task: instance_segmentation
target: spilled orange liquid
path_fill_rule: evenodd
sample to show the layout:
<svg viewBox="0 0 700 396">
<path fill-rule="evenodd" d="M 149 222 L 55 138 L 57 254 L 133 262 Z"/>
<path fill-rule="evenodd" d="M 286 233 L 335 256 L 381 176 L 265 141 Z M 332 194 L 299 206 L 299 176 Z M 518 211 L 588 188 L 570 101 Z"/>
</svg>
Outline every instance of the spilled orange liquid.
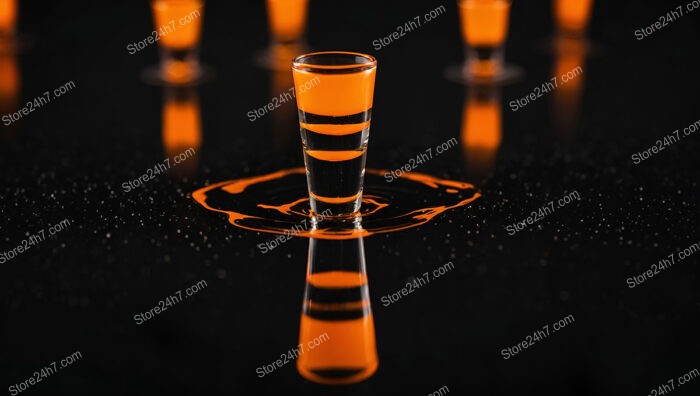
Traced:
<svg viewBox="0 0 700 396">
<path fill-rule="evenodd" d="M 554 13 L 557 26 L 560 32 L 570 35 L 579 36 L 584 34 L 588 26 L 592 12 L 593 0 L 554 0 Z"/>
<path fill-rule="evenodd" d="M 458 0 L 460 15 L 463 41 L 473 47 L 500 47 L 505 41 L 508 31 L 509 16 L 511 4 L 510 0 Z"/>
<path fill-rule="evenodd" d="M 464 154 L 468 169 L 481 173 L 485 172 L 493 168 L 496 156 L 502 140 L 502 119 L 500 102 L 497 95 L 489 94 L 485 97 L 475 94 L 471 94 L 464 103 L 461 135 Z"/>
<path fill-rule="evenodd" d="M 308 210 L 308 192 L 305 178 L 306 172 L 305 168 L 300 167 L 277 171 L 269 174 L 221 182 L 196 190 L 191 194 L 194 200 L 210 211 L 226 214 L 229 222 L 234 226 L 252 231 L 285 235 L 304 219 L 308 222 L 310 218 Z M 324 228 L 325 224 L 320 222 L 317 229 L 295 230 L 294 236 L 342 240 L 409 229 L 427 223 L 440 214 L 452 209 L 467 205 L 481 196 L 471 183 L 441 179 L 414 171 L 403 175 L 396 183 L 415 183 L 414 190 L 421 186 L 449 195 L 455 195 L 455 199 L 450 199 L 448 204 L 434 203 L 404 210 L 399 214 L 387 219 L 381 219 L 381 213 L 391 208 L 392 203 L 373 193 L 366 184 L 362 204 L 363 228 L 340 229 L 334 228 Z M 264 202 L 248 203 L 245 196 L 247 190 L 256 190 L 256 199 L 264 200 L 268 194 L 258 192 L 260 188 L 290 178 L 298 174 L 298 195 L 283 203 L 272 204 Z M 209 200 L 212 193 L 239 196 L 235 200 L 238 204 L 228 204 L 224 207 L 210 204 Z M 366 176 L 383 177 L 388 170 L 366 169 Z M 245 204 L 267 211 L 260 214 L 253 214 L 255 208 L 244 208 Z M 270 217 L 276 212 L 284 221 Z M 280 186 L 275 185 L 276 194 L 280 194 Z"/>
<path fill-rule="evenodd" d="M 16 28 L 17 19 L 18 11 L 18 0 L 0 0 L 0 40 L 10 38 L 14 35 Z"/>
<path fill-rule="evenodd" d="M 200 109 L 198 95 L 195 88 L 168 88 L 162 112 L 162 142 L 166 156 L 170 158 L 182 153 L 191 148 L 198 152 L 202 142 L 202 133 Z M 177 170 L 191 171 L 196 168 L 197 155 L 178 164 Z"/>
<path fill-rule="evenodd" d="M 166 48 L 173 50 L 188 50 L 197 46 L 200 40 L 202 22 L 204 15 L 204 1 L 200 0 L 152 0 L 151 4 L 154 18 L 155 30 L 161 33 L 159 43 Z M 187 20 L 181 19 L 190 16 Z"/>
<path fill-rule="evenodd" d="M 291 42 L 299 40 L 304 33 L 306 25 L 308 0 L 266 0 L 268 20 L 271 34 L 276 42 Z"/>
<path fill-rule="evenodd" d="M 373 316 L 367 299 L 342 303 L 316 304 L 312 301 L 305 301 L 304 313 L 301 318 L 299 343 L 303 344 L 306 352 L 300 355 L 297 361 L 297 368 L 301 375 L 314 382 L 325 384 L 347 384 L 359 382 L 373 375 L 378 366 Z M 347 271 L 328 271 L 307 275 L 307 282 L 317 288 L 324 289 L 335 289 L 367 287 L 367 278 L 363 273 Z M 316 311 L 338 313 L 363 311 L 362 317 L 348 320 L 322 320 L 311 317 L 308 312 Z M 322 334 L 326 334 L 328 338 L 311 350 L 307 345 Z"/>
</svg>

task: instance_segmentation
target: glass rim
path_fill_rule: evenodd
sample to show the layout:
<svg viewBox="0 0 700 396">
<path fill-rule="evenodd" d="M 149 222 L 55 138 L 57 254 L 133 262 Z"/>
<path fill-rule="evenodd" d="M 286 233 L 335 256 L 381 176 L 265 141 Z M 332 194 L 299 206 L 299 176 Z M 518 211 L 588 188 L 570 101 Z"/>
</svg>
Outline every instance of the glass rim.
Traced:
<svg viewBox="0 0 700 396">
<path fill-rule="evenodd" d="M 314 52 L 300 55 L 293 59 L 292 65 L 292 69 L 298 71 L 336 73 L 352 73 L 370 70 L 376 68 L 377 64 L 376 58 L 370 55 L 357 52 L 343 51 L 323 51 L 319 52 Z M 306 63 L 305 60 L 307 59 L 334 55 L 360 57 L 368 62 L 350 62 L 346 64 L 320 64 Z"/>
</svg>

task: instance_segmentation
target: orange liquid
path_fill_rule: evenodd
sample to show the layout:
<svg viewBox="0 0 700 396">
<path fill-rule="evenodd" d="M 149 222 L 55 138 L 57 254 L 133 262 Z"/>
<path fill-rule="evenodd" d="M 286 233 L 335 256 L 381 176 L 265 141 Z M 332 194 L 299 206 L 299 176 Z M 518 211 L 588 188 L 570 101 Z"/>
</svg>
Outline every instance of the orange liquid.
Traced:
<svg viewBox="0 0 700 396">
<path fill-rule="evenodd" d="M 326 116 L 345 116 L 360 113 L 372 108 L 376 68 L 348 74 L 323 74 L 297 70 L 293 71 L 298 110 L 314 114 Z M 323 131 L 325 127 L 314 129 L 314 132 L 341 135 L 346 134 L 344 130 L 337 128 L 347 128 L 347 132 L 354 133 L 367 126 L 359 126 L 352 124 L 339 124 L 327 129 L 327 133 Z"/>
<path fill-rule="evenodd" d="M 304 33 L 305 29 L 307 16 L 308 0 L 267 0 L 267 9 L 268 21 L 273 38 L 278 42 L 290 42 L 299 40 Z"/>
<path fill-rule="evenodd" d="M 502 119 L 500 103 L 496 97 L 481 98 L 477 97 L 471 97 L 464 103 L 461 135 L 465 157 L 469 170 L 481 173 L 492 170 L 496 156 L 502 140 Z"/>
<path fill-rule="evenodd" d="M 574 35 L 582 35 L 585 31 L 588 25 L 591 16 L 593 0 L 555 0 L 554 5 L 554 12 L 557 25 L 560 31 Z"/>
<path fill-rule="evenodd" d="M 18 10 L 17 0 L 0 0 L 0 38 L 4 37 L 9 37 L 13 36 L 16 28 L 16 25 Z"/>
<path fill-rule="evenodd" d="M 297 368 L 302 376 L 314 382 L 326 384 L 347 384 L 359 382 L 371 376 L 378 368 L 374 323 L 368 300 L 324 304 L 306 300 L 301 320 L 299 343 L 304 345 L 304 353 L 300 355 L 297 361 Z M 314 287 L 321 289 L 347 289 L 367 286 L 367 278 L 363 273 L 347 271 L 328 271 L 308 275 L 307 282 Z M 348 312 L 363 312 L 362 317 L 346 320 L 324 320 L 313 318 L 314 311 L 341 315 Z M 328 335 L 327 340 L 312 349 L 307 344 L 324 333 Z"/>
<path fill-rule="evenodd" d="M 462 35 L 464 42 L 473 47 L 499 47 L 504 43 L 507 36 L 511 2 L 507 0 L 460 0 L 458 4 L 460 12 Z"/>
<path fill-rule="evenodd" d="M 159 43 L 166 48 L 173 50 L 188 50 L 197 46 L 200 40 L 201 30 L 204 8 L 204 2 L 201 0 L 152 0 L 152 7 L 154 19 L 155 29 L 160 35 Z"/>
</svg>

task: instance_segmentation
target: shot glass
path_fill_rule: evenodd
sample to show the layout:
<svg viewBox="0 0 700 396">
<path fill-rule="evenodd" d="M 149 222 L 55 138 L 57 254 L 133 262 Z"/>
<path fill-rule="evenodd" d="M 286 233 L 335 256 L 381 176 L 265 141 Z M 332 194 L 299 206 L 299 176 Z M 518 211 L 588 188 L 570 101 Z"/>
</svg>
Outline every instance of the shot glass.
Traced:
<svg viewBox="0 0 700 396">
<path fill-rule="evenodd" d="M 370 127 L 377 62 L 373 56 L 350 52 L 318 52 L 298 56 L 293 62 L 292 68 L 297 104 L 312 217 L 319 213 L 332 213 L 324 221 L 359 221 L 365 170 L 365 164 Z"/>
<path fill-rule="evenodd" d="M 305 39 L 305 34 L 307 22 L 308 6 L 309 0 L 266 0 L 267 19 L 269 28 L 270 42 L 268 48 L 256 54 L 255 59 L 259 66 L 269 69 L 289 71 L 290 60 L 286 55 L 293 52 L 293 58 L 308 51 Z"/>
<path fill-rule="evenodd" d="M 553 4 L 555 21 L 557 28 L 557 35 L 562 36 L 580 38 L 584 37 L 591 17 L 593 5 L 593 0 L 554 0 Z"/>
<path fill-rule="evenodd" d="M 154 29 L 152 36 L 158 42 L 160 58 L 160 62 L 157 68 L 147 70 L 145 76 L 148 82 L 163 85 L 176 85 L 193 84 L 199 82 L 205 77 L 206 73 L 199 60 L 199 48 L 204 12 L 204 0 L 151 0 L 151 5 L 154 21 Z"/>
<path fill-rule="evenodd" d="M 511 4 L 511 0 L 458 0 L 461 24 L 461 30 L 465 51 L 465 60 L 461 71 L 464 81 L 478 83 L 503 82 L 516 77 L 519 73 L 516 68 L 506 66 L 504 62 L 504 49 L 508 31 L 509 19 Z"/>
</svg>

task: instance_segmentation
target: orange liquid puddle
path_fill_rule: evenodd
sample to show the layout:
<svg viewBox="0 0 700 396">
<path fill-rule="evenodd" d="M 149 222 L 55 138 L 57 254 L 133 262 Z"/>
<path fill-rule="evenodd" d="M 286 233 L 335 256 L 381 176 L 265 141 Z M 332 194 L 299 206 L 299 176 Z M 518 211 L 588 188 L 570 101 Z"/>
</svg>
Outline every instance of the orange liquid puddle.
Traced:
<svg viewBox="0 0 700 396">
<path fill-rule="evenodd" d="M 275 41 L 280 42 L 290 42 L 299 40 L 305 32 L 308 4 L 308 0 L 266 0 L 268 20 L 271 34 Z"/>
<path fill-rule="evenodd" d="M 460 0 L 458 3 L 461 21 L 462 35 L 464 42 L 473 47 L 500 47 L 505 41 L 508 31 L 509 17 L 511 2 L 507 0 Z"/>
<path fill-rule="evenodd" d="M 275 172 L 265 175 L 221 182 L 200 189 L 192 193 L 192 198 L 208 210 L 225 214 L 232 225 L 244 229 L 258 232 L 287 235 L 293 230 L 293 236 L 343 240 L 409 229 L 425 224 L 446 211 L 467 205 L 481 196 L 471 183 L 442 179 L 420 173 L 410 172 L 388 184 L 383 176 L 389 171 L 366 169 L 365 186 L 361 210 L 362 228 L 354 228 L 348 225 L 320 222 L 317 228 L 300 229 L 299 224 L 308 224 L 310 219 L 305 168 L 299 167 Z"/>
<path fill-rule="evenodd" d="M 159 43 L 166 48 L 173 50 L 186 50 L 194 48 L 199 43 L 204 10 L 204 2 L 200 0 L 153 0 L 151 4 L 154 18 L 155 29 L 159 34 L 160 39 Z"/>
</svg>

